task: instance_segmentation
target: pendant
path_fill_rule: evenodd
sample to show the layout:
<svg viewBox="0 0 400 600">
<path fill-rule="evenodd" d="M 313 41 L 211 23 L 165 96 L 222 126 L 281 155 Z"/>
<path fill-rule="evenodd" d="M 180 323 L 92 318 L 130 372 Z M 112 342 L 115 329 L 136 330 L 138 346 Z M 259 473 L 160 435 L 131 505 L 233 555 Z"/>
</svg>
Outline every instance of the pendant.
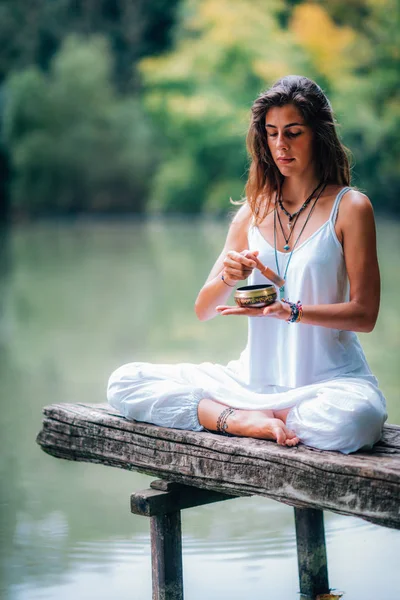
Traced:
<svg viewBox="0 0 400 600">
<path fill-rule="evenodd" d="M 287 226 L 289 230 L 290 232 L 292 228 L 292 223 L 289 221 L 287 225 Z"/>
<path fill-rule="evenodd" d="M 279 288 L 279 298 L 280 300 L 284 299 L 284 295 L 285 289 L 284 291 L 284 286 L 283 286 Z"/>
<path fill-rule="evenodd" d="M 288 251 L 290 248 L 291 247 L 287 244 L 285 244 L 284 249 L 286 251 Z"/>
</svg>

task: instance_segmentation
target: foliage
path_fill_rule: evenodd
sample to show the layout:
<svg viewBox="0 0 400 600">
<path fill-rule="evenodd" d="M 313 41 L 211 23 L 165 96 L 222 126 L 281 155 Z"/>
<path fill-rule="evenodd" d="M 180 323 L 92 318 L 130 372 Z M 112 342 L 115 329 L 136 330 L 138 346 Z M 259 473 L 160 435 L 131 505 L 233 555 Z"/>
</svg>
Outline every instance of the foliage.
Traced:
<svg viewBox="0 0 400 600">
<path fill-rule="evenodd" d="M 343 69 L 351 70 L 353 60 L 347 54 L 354 37 L 351 29 L 337 26 L 323 9 L 316 5 L 300 5 L 294 9 L 289 30 L 281 30 L 278 17 L 285 4 L 279 0 L 267 4 L 261 1 L 238 0 L 235 4 L 225 0 L 188 0 L 180 26 L 180 36 L 173 51 L 156 58 L 142 60 L 141 69 L 146 87 L 146 105 L 163 133 L 165 141 L 162 171 L 172 155 L 175 166 L 178 158 L 185 165 L 191 155 L 193 168 L 192 195 L 196 206 L 215 213 L 230 210 L 229 196 L 240 199 L 243 192 L 247 167 L 245 137 L 250 115 L 251 103 L 261 90 L 278 78 L 290 72 L 300 72 L 324 81 L 328 87 Z M 159 194 L 158 179 L 156 178 L 152 196 L 157 196 L 157 206 L 168 212 L 171 202 Z M 168 187 L 173 190 L 172 173 L 169 169 Z M 181 177 L 176 166 L 177 187 Z"/>
<path fill-rule="evenodd" d="M 349 73 L 356 63 L 354 55 L 348 51 L 355 40 L 356 36 L 355 32 L 348 26 L 337 26 L 322 6 L 310 3 L 304 3 L 295 7 L 290 24 L 290 30 L 298 42 L 307 53 L 318 74 L 323 76 L 327 82 L 340 80 L 344 73 Z"/>
<path fill-rule="evenodd" d="M 179 35 L 173 50 L 163 55 L 144 59 L 139 66 L 144 79 L 146 105 L 163 136 L 163 159 L 160 173 L 168 173 L 167 189 L 160 193 L 159 176 L 154 179 L 151 205 L 169 211 L 175 191 L 183 194 L 182 199 L 173 201 L 185 207 L 192 195 L 192 205 L 184 210 L 203 209 L 218 213 L 230 209 L 229 197 L 242 194 L 246 175 L 245 135 L 250 114 L 248 109 L 258 93 L 278 78 L 288 73 L 300 73 L 315 79 L 326 91 L 339 118 L 343 141 L 354 152 L 354 183 L 367 191 L 378 206 L 385 205 L 399 213 L 397 199 L 400 188 L 398 131 L 400 108 L 398 87 L 399 61 L 399 30 L 392 16 L 399 7 L 398 0 L 352 0 L 349 5 L 337 0 L 330 4 L 319 2 L 285 2 L 278 0 L 267 4 L 261 1 L 239 0 L 234 3 L 224 0 L 186 0 L 178 29 Z M 191 184 L 191 195 L 182 190 L 182 179 Z M 179 161 L 185 170 L 190 163 L 190 176 L 179 173 Z"/>
<path fill-rule="evenodd" d="M 356 184 L 366 190 L 378 208 L 399 214 L 400 173 L 398 168 L 400 157 L 400 146 L 398 133 L 400 125 L 400 89 L 399 85 L 400 73 L 400 31 L 398 25 L 400 14 L 400 0 L 352 0 L 349 10 L 353 29 L 356 34 L 351 49 L 353 63 L 350 77 L 346 75 L 335 79 L 335 92 L 334 99 L 342 124 L 346 143 L 352 150 L 354 157 L 354 177 Z M 331 3 L 323 3 L 334 19 L 343 22 L 346 16 L 345 3 L 335 0 Z"/>
<path fill-rule="evenodd" d="M 126 209 L 137 211 L 142 210 L 147 192 L 146 186 L 152 166 L 151 135 L 138 100 L 118 97 L 111 84 L 111 56 L 106 42 L 100 36 L 87 41 L 74 37 L 69 37 L 52 63 L 47 76 L 34 67 L 13 75 L 9 82 L 9 98 L 5 108 L 4 123 L 5 137 L 10 149 L 15 170 L 13 196 L 15 204 L 21 209 L 26 206 L 32 214 L 72 212 L 83 210 L 117 210 Z"/>
<path fill-rule="evenodd" d="M 132 2 L 124 0 L 103 0 L 99 2 L 89 2 L 85 0 L 37 0 L 28 3 L 24 0 L 0 0 L 0 82 L 12 71 L 36 65 L 46 70 L 54 55 L 59 49 L 66 37 L 74 33 L 81 36 L 102 35 L 107 38 L 113 50 L 113 80 L 121 91 L 133 89 L 140 85 L 134 67 L 137 61 L 144 56 L 162 52 L 171 45 L 173 27 L 176 17 L 176 11 L 180 0 L 139 0 Z"/>
<path fill-rule="evenodd" d="M 193 206 L 185 210 L 202 209 L 216 213 L 230 209 L 229 196 L 240 199 L 246 179 L 246 160 L 245 138 L 251 102 L 263 87 L 265 78 L 273 79 L 289 68 L 289 57 L 292 46 L 289 36 L 279 29 L 273 12 L 282 5 L 279 0 L 266 4 L 260 0 L 253 2 L 251 11 L 248 0 L 242 0 L 232 3 L 227 0 L 191 0 L 185 4 L 176 45 L 173 51 L 160 57 L 144 59 L 140 66 L 146 88 L 145 103 L 164 139 L 162 174 L 168 172 L 167 185 L 172 194 L 179 193 L 184 195 L 174 203 L 184 206 L 191 200 Z M 171 196 L 167 189 L 160 194 L 159 177 L 155 178 L 150 204 L 166 211 L 171 208 Z M 179 162 L 187 173 L 183 176 L 189 188 L 182 189 L 182 176 L 179 172 Z M 293 61 L 299 68 L 302 62 Z"/>
<path fill-rule="evenodd" d="M 12 201 L 26 213 L 123 210 L 220 214 L 233 209 L 228 198 L 241 199 L 248 169 L 245 141 L 252 103 L 256 96 L 278 78 L 289 73 L 305 74 L 318 82 L 328 94 L 339 120 L 342 139 L 354 154 L 353 183 L 366 191 L 376 205 L 399 213 L 400 103 L 399 93 L 400 45 L 398 22 L 400 0 L 270 0 L 153 0 L 88 2 L 84 0 L 37 0 L 27 6 L 23 0 L 0 0 L 0 82 L 6 80 L 0 93 L 0 112 L 5 89 L 7 102 L 4 117 L 5 140 L 13 162 Z"/>
</svg>

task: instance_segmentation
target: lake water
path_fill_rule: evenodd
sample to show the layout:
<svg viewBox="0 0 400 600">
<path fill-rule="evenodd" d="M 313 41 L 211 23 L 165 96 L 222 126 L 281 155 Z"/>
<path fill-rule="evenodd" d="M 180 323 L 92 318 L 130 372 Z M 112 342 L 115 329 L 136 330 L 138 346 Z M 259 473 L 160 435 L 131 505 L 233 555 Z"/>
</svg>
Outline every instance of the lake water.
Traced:
<svg viewBox="0 0 400 600">
<path fill-rule="evenodd" d="M 227 223 L 204 221 L 171 221 L 79 222 L 16 227 L 11 238 L 9 274 L 3 277 L 0 322 L 2 345 L 0 357 L 1 396 L 0 445 L 0 597 L 9 600 L 113 600 L 151 600 L 151 579 L 148 519 L 129 514 L 130 493 L 148 487 L 151 477 L 98 465 L 63 461 L 46 455 L 34 441 L 41 426 L 42 407 L 53 402 L 104 402 L 107 377 L 116 366 L 132 360 L 165 362 L 210 360 L 225 363 L 238 356 L 246 342 L 246 319 L 220 317 L 204 324 L 196 320 L 193 309 L 194 300 L 222 246 Z M 184 580 L 186 600 L 248 599 L 299 600 L 293 509 L 271 500 L 253 497 L 183 511 Z M 397 600 L 400 596 L 399 564 L 400 532 L 325 512 L 330 586 L 346 593 L 345 600 Z M 378 323 L 373 332 L 359 337 L 388 402 L 389 422 L 400 423 L 399 314 L 400 276 L 400 224 L 378 220 L 378 242 L 382 280 L 382 302 Z"/>
</svg>

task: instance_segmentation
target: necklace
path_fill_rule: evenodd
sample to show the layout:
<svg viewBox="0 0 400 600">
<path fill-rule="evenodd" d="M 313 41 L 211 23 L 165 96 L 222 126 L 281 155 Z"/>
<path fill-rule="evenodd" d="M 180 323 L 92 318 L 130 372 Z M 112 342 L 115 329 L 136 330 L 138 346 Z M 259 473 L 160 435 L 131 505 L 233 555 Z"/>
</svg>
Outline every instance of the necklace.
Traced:
<svg viewBox="0 0 400 600">
<path fill-rule="evenodd" d="M 287 211 L 283 205 L 282 193 L 282 189 L 279 190 L 278 202 L 281 209 L 286 215 L 289 218 L 288 227 L 290 231 L 295 224 L 291 222 L 308 206 L 311 201 L 314 195 L 322 184 L 321 181 L 317 186 L 307 198 L 299 210 L 292 214 Z"/>
<path fill-rule="evenodd" d="M 306 219 L 294 244 L 286 264 L 283 276 L 283 279 L 286 280 L 287 271 L 294 251 L 305 228 L 311 216 L 317 202 L 324 190 L 327 184 L 325 183 L 318 194 L 314 202 L 311 207 Z M 274 245 L 275 259 L 278 275 L 281 276 L 279 266 L 277 253 L 276 234 L 276 221 L 277 207 L 275 203 L 274 216 Z M 279 297 L 281 301 L 284 298 L 285 292 L 285 285 L 279 288 Z"/>
<path fill-rule="evenodd" d="M 300 213 L 298 213 L 290 229 L 290 233 L 287 239 L 285 233 L 280 216 L 278 210 L 277 213 L 279 223 L 281 230 L 283 236 L 285 241 L 284 250 L 286 251 L 290 249 L 289 242 L 293 232 L 298 219 Z"/>
</svg>

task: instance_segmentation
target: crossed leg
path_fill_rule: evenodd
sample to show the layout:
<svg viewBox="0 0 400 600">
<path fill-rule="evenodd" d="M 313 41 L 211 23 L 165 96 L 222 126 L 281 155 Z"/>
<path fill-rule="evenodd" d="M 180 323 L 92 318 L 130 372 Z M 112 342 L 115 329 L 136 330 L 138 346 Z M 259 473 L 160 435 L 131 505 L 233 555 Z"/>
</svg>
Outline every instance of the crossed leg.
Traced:
<svg viewBox="0 0 400 600">
<path fill-rule="evenodd" d="M 233 409 L 233 411 L 226 420 L 226 431 L 233 435 L 263 439 L 274 440 L 280 445 L 290 446 L 294 446 L 298 444 L 300 440 L 293 431 L 286 427 L 286 417 L 291 408 L 280 410 L 253 410 Z M 217 421 L 225 407 L 227 406 L 211 399 L 204 398 L 199 402 L 198 409 L 198 416 L 200 424 L 207 429 L 213 431 L 217 431 Z"/>
<path fill-rule="evenodd" d="M 205 428 L 216 432 L 218 419 L 227 406 L 233 409 L 227 419 L 228 432 L 240 436 L 276 440 L 279 445 L 293 446 L 299 442 L 318 449 L 339 451 L 346 454 L 361 449 L 371 448 L 381 437 L 383 424 L 387 418 L 384 398 L 377 387 L 360 379 L 347 377 L 321 382 L 270 394 L 258 394 L 240 385 L 231 373 L 230 369 L 208 363 L 201 364 L 155 365 L 148 363 L 130 363 L 117 369 L 109 379 L 108 402 L 127 418 L 150 423 L 164 427 L 200 431 Z"/>
</svg>

